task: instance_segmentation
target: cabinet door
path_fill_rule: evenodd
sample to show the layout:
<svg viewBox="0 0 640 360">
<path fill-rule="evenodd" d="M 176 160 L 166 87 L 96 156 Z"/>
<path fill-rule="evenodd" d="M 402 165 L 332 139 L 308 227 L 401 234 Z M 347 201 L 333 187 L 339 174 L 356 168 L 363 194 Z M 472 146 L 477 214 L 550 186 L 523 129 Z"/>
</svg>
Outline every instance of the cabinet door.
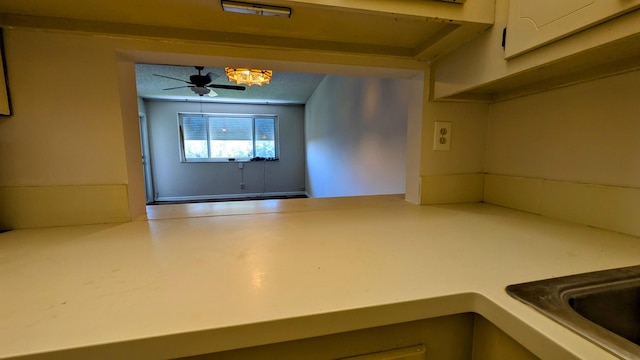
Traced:
<svg viewBox="0 0 640 360">
<path fill-rule="evenodd" d="M 640 7 L 640 0 L 510 0 L 505 49 L 505 58 L 510 58 L 570 35 L 574 33 Z"/>
</svg>

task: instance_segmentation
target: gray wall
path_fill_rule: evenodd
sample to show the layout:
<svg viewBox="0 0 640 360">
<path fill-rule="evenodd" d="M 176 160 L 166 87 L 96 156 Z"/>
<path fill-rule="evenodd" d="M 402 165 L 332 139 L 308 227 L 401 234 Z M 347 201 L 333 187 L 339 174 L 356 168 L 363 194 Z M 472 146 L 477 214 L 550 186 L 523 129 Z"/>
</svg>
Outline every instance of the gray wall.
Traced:
<svg viewBox="0 0 640 360">
<path fill-rule="evenodd" d="M 412 86 L 411 80 L 332 76 L 327 75 L 307 102 L 305 109 L 306 162 L 307 191 L 313 197 L 332 197 L 389 194 L 401 194 L 405 192 L 406 155 L 408 111 Z"/>
<path fill-rule="evenodd" d="M 290 193 L 303 191 L 305 185 L 304 168 L 304 106 L 249 105 L 154 101 L 145 101 L 146 114 L 149 126 L 150 148 L 155 189 L 157 199 L 166 200 L 189 198 L 200 198 L 271 193 Z M 279 123 L 279 161 L 267 162 L 243 162 L 244 169 L 240 169 L 238 163 L 180 163 L 179 139 L 177 116 L 177 112 L 201 112 L 209 113 L 277 114 Z M 240 188 L 241 181 L 245 183 L 245 189 Z"/>
</svg>

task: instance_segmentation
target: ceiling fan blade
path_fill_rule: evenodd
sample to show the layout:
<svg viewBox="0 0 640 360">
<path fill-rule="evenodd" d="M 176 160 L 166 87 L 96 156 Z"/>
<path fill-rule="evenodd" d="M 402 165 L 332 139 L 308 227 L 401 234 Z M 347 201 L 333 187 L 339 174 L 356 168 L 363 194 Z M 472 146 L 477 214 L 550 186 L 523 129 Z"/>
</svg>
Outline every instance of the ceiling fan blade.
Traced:
<svg viewBox="0 0 640 360">
<path fill-rule="evenodd" d="M 210 83 L 217 79 L 220 76 L 212 72 L 210 72 L 206 74 L 206 76 L 209 80 L 208 84 L 209 83 Z"/>
<path fill-rule="evenodd" d="M 246 88 L 242 86 L 232 85 L 225 85 L 213 84 L 209 84 L 211 85 L 207 85 L 207 87 L 212 88 L 224 89 L 231 90 L 235 90 L 244 91 Z"/>
<path fill-rule="evenodd" d="M 165 90 L 170 90 L 182 88 L 189 88 L 194 86 L 190 86 L 188 85 L 186 86 L 181 86 L 168 88 L 162 89 Z"/>
<path fill-rule="evenodd" d="M 179 81 L 191 84 L 190 82 L 183 79 L 180 79 L 167 76 L 156 74 L 152 74 L 155 76 L 161 77 L 165 78 Z"/>
</svg>

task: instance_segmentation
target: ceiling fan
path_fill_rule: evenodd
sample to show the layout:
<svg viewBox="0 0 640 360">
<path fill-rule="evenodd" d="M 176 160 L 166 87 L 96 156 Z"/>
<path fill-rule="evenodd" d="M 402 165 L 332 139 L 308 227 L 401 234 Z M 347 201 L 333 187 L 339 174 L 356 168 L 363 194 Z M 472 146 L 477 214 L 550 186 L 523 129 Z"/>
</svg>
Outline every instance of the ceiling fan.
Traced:
<svg viewBox="0 0 640 360">
<path fill-rule="evenodd" d="M 199 66 L 194 66 L 199 73 L 196 75 L 192 75 L 189 77 L 189 81 L 158 74 L 152 74 L 155 76 L 161 77 L 184 82 L 190 85 L 167 88 L 162 90 L 172 90 L 182 88 L 189 88 L 196 94 L 200 96 L 207 95 L 212 96 L 217 96 L 217 93 L 210 89 L 220 89 L 244 91 L 246 87 L 234 85 L 212 84 L 210 83 L 220 76 L 210 72 L 205 75 L 200 74 L 205 67 Z"/>
</svg>

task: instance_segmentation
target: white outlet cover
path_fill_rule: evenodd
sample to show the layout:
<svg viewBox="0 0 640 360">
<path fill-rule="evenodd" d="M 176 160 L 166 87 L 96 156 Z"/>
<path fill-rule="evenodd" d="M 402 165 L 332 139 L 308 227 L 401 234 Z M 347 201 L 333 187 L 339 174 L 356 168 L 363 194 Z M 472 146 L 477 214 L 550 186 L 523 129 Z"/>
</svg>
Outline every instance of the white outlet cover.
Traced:
<svg viewBox="0 0 640 360">
<path fill-rule="evenodd" d="M 434 142 L 433 149 L 439 151 L 450 151 L 451 145 L 451 138 L 452 122 L 444 122 L 436 121 L 434 129 Z"/>
</svg>

